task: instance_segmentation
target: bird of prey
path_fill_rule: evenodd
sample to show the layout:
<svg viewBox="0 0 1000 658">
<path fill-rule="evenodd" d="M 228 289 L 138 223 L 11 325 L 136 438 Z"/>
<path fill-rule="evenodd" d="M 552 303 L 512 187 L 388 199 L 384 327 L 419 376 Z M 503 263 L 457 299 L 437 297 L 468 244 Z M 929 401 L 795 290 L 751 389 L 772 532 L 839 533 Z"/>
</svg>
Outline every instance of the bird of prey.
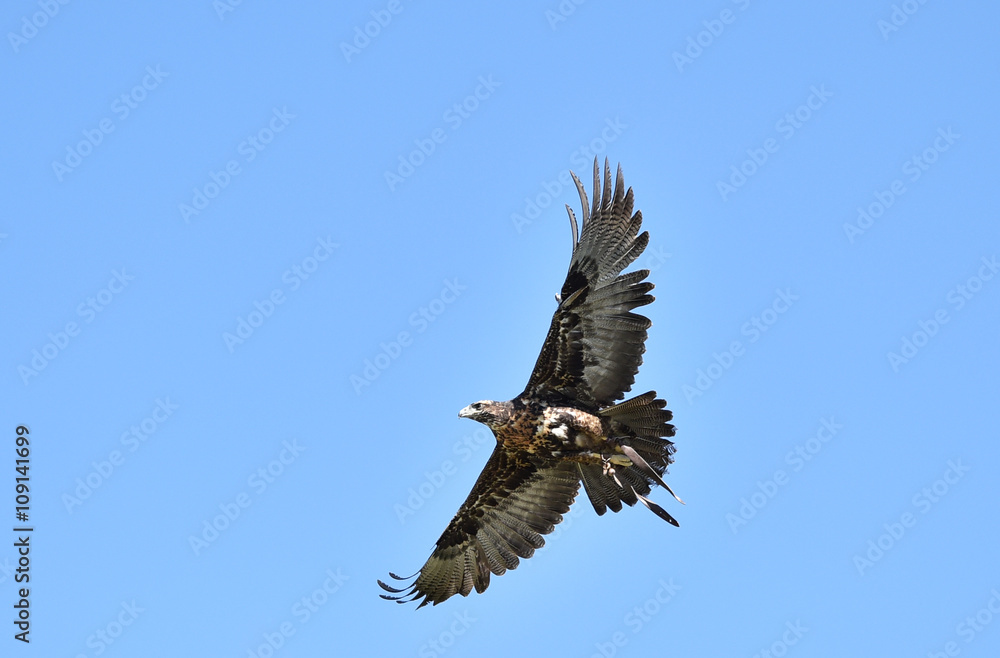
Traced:
<svg viewBox="0 0 1000 658">
<path fill-rule="evenodd" d="M 436 605 L 456 594 L 467 596 L 473 588 L 481 594 L 488 587 L 491 574 L 502 575 L 545 544 L 542 536 L 551 532 L 574 501 L 581 482 L 598 516 L 640 502 L 674 527 L 679 524 L 667 511 L 647 498 L 653 485 L 660 485 L 682 502 L 662 479 L 674 454 L 672 414 L 653 391 L 618 403 L 631 388 L 640 365 L 651 320 L 632 311 L 653 301 L 647 270 L 620 273 L 638 258 L 649 242 L 648 232 L 639 233 L 643 216 L 633 211 L 633 190 L 625 188 L 620 165 L 613 190 L 610 168 L 605 160 L 602 194 L 599 165 L 595 158 L 593 207 L 588 210 L 588 197 L 580 180 L 572 173 L 582 204 L 582 225 L 579 230 L 573 209 L 567 205 L 572 232 L 573 250 L 569 268 L 543 348 L 524 391 L 510 401 L 480 401 L 463 408 L 458 415 L 486 424 L 495 436 L 497 444 L 471 492 L 437 542 L 432 554 L 417 574 L 406 579 L 389 573 L 395 581 L 415 580 L 407 586 L 393 587 L 379 580 L 383 598 L 401 603 L 420 600 L 418 608 L 430 603 Z"/>
</svg>

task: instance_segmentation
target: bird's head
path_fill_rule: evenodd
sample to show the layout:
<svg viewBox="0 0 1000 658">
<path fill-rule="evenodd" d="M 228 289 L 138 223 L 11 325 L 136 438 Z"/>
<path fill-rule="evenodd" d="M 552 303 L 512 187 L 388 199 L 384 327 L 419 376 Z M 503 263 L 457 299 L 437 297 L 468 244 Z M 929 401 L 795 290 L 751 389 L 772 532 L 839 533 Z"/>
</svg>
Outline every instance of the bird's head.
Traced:
<svg viewBox="0 0 1000 658">
<path fill-rule="evenodd" d="M 458 415 L 463 418 L 470 418 L 486 425 L 494 429 L 506 424 L 510 417 L 510 406 L 508 402 L 499 402 L 488 400 L 484 400 L 469 405 L 461 410 Z"/>
</svg>

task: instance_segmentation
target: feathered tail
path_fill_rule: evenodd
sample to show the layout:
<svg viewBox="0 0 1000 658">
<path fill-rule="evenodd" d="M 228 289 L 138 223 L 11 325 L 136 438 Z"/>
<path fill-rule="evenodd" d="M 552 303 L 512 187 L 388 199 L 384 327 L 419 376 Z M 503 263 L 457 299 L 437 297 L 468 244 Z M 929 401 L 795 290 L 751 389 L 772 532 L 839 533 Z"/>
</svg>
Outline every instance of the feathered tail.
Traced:
<svg viewBox="0 0 1000 658">
<path fill-rule="evenodd" d="M 674 444 L 665 438 L 674 436 L 675 428 L 669 422 L 672 418 L 672 412 L 666 409 L 666 400 L 656 399 L 656 392 L 649 392 L 601 410 L 600 415 L 610 420 L 612 431 L 610 438 L 617 443 L 632 465 L 617 466 L 609 460 L 602 464 L 579 464 L 580 477 L 596 512 L 602 516 L 609 506 L 615 513 L 622 509 L 622 502 L 630 506 L 639 501 L 660 517 L 675 526 L 679 525 L 675 519 L 661 507 L 647 498 L 653 484 L 662 486 L 683 504 L 662 478 L 673 458 Z"/>
</svg>

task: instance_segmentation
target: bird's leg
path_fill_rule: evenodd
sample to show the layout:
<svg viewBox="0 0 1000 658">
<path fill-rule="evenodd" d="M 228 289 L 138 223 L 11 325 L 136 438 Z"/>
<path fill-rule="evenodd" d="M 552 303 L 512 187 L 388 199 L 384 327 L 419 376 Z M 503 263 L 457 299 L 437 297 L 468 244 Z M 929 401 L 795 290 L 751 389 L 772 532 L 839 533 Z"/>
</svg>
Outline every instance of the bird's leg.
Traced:
<svg viewBox="0 0 1000 658">
<path fill-rule="evenodd" d="M 602 455 L 602 462 L 603 472 L 605 476 L 611 477 L 616 484 L 623 489 L 625 489 L 625 487 L 618 478 L 614 467 L 611 461 L 611 457 Z"/>
<path fill-rule="evenodd" d="M 610 457 L 602 455 L 602 465 L 604 475 L 611 477 L 618 486 L 625 490 L 631 490 L 638 500 L 651 511 L 661 518 L 675 526 L 679 527 L 679 523 L 668 513 L 661 507 L 640 493 L 630 486 L 627 488 L 622 484 L 618 478 Z"/>
</svg>

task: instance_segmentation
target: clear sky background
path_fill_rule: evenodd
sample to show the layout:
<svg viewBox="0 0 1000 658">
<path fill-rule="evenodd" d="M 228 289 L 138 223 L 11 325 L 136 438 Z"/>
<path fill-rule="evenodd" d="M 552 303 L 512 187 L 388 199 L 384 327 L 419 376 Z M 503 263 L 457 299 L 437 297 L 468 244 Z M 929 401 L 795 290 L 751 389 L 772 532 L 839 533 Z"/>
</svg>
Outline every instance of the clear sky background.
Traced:
<svg viewBox="0 0 1000 658">
<path fill-rule="evenodd" d="M 0 605 L 4 656 L 757 656 L 995 656 L 1000 650 L 998 379 L 1000 348 L 997 88 L 1000 9 L 987 3 L 905 2 L 517 3 L 470 7 L 399 0 L 361 3 L 71 3 L 15 1 L 0 11 L 3 212 L 0 224 L 3 372 L 0 382 Z M 677 452 L 668 480 L 688 504 L 653 494 L 681 523 L 671 528 L 641 507 L 598 518 L 582 496 L 544 549 L 479 594 L 416 611 L 378 599 L 377 578 L 416 571 L 467 494 L 492 449 L 492 438 L 456 412 L 471 401 L 510 398 L 522 390 L 541 346 L 570 255 L 565 203 L 578 208 L 577 192 L 561 183 L 571 167 L 588 183 L 594 155 L 621 163 L 652 239 L 641 265 L 657 287 L 645 362 L 632 392 L 656 389 L 675 412 Z M 15 641 L 14 439 L 18 424 L 30 427 L 31 644 Z"/>
</svg>

